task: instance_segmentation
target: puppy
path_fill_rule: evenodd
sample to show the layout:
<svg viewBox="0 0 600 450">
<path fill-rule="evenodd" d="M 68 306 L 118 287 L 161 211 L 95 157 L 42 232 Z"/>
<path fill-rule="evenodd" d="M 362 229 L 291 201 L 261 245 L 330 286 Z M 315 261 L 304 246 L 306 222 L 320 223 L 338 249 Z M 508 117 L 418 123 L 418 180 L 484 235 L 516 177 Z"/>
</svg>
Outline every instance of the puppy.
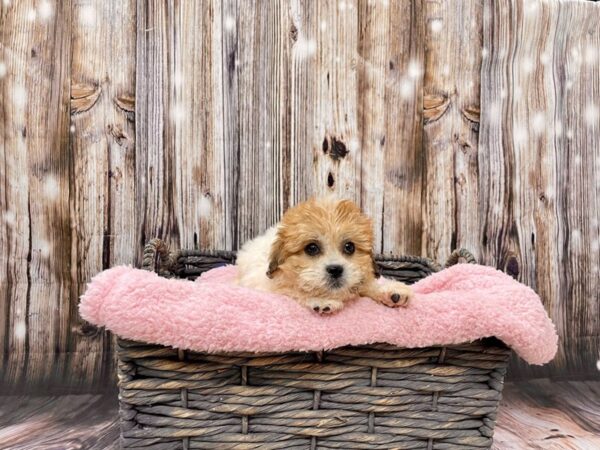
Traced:
<svg viewBox="0 0 600 450">
<path fill-rule="evenodd" d="M 411 289 L 402 283 L 390 279 L 377 280 L 377 267 L 373 259 L 373 234 L 371 220 L 361 212 L 358 206 L 350 200 L 313 199 L 297 205 L 286 212 L 279 224 L 271 228 L 264 234 L 246 243 L 237 254 L 238 285 L 282 294 L 294 298 L 301 304 L 321 314 L 328 314 L 338 311 L 349 301 L 359 296 L 365 296 L 390 307 L 406 306 L 412 295 Z"/>
</svg>

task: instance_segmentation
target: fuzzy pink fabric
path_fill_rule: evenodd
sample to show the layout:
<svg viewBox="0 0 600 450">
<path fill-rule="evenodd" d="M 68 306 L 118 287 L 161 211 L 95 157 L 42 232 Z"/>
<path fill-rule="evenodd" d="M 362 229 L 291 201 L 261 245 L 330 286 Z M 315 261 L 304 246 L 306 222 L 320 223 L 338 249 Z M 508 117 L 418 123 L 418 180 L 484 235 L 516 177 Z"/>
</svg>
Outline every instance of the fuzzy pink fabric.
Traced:
<svg viewBox="0 0 600 450">
<path fill-rule="evenodd" d="M 358 299 L 333 316 L 320 316 L 284 296 L 256 291 L 231 284 L 237 269 L 231 266 L 211 270 L 194 282 L 161 278 L 155 273 L 123 266 L 112 268 L 94 276 L 80 302 L 80 314 L 87 321 L 106 328 L 124 338 L 199 351 L 315 351 L 343 346 L 385 342 L 404 347 L 420 347 L 463 343 L 494 335 L 514 349 L 523 359 L 533 364 L 542 364 L 552 360 L 557 350 L 557 333 L 536 293 L 507 275 L 490 267 L 470 264 L 459 264 L 423 279 L 414 285 L 415 298 L 408 308 L 391 309 L 364 298 Z"/>
</svg>

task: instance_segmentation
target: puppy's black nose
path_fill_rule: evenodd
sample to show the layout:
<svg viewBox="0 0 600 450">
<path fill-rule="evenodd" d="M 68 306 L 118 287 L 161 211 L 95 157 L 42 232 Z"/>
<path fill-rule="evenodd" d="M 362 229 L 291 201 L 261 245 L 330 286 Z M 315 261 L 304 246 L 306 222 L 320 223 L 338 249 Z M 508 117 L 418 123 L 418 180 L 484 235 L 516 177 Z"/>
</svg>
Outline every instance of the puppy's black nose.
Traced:
<svg viewBox="0 0 600 450">
<path fill-rule="evenodd" d="M 343 274 L 344 269 L 343 266 L 339 265 L 327 265 L 326 270 L 331 277 L 331 278 L 336 279 L 340 278 Z"/>
</svg>

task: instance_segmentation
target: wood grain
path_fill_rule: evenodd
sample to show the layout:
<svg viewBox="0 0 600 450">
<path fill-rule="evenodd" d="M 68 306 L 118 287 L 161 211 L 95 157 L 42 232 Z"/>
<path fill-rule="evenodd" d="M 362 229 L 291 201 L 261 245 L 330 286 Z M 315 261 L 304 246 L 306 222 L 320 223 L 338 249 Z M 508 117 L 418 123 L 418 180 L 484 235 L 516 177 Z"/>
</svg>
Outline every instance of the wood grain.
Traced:
<svg viewBox="0 0 600 450">
<path fill-rule="evenodd" d="M 500 1 L 484 3 L 484 55 L 482 71 L 482 123 L 479 146 L 488 150 L 479 153 L 482 235 L 482 262 L 501 268 L 539 293 L 562 338 L 558 356 L 547 369 L 529 368 L 514 360 L 515 372 L 530 375 L 568 374 L 582 376 L 597 376 L 596 362 L 600 353 L 599 322 L 600 287 L 598 275 L 599 259 L 600 185 L 596 182 L 600 177 L 599 155 L 600 129 L 600 79 L 597 61 L 600 44 L 600 5 L 582 2 L 541 2 Z"/>
<path fill-rule="evenodd" d="M 76 449 L 97 450 L 120 450 L 117 392 L 109 394 L 26 397 L 0 397 L 0 448 L 15 450 Z"/>
<path fill-rule="evenodd" d="M 90 278 L 100 271 L 117 264 L 131 263 L 135 229 L 135 210 L 130 206 L 135 194 L 135 134 L 132 112 L 118 103 L 120 98 L 130 97 L 134 94 L 136 13 L 134 1 L 93 3 L 83 0 L 74 0 L 72 9 L 71 122 L 70 126 L 72 167 L 70 172 L 71 198 L 71 219 L 74 227 L 71 239 L 71 265 L 72 288 L 70 299 L 62 298 L 68 311 L 69 348 L 68 355 L 69 376 L 81 383 L 99 383 L 112 378 L 112 337 L 107 333 L 91 327 L 78 317 L 77 308 L 78 300 Z M 88 108 L 73 108 L 74 101 L 88 97 L 92 99 Z"/>
<path fill-rule="evenodd" d="M 423 81 L 425 65 L 425 31 L 423 21 L 424 7 L 422 1 L 399 1 L 386 3 L 362 2 L 359 11 L 359 127 L 361 135 L 360 158 L 360 186 L 361 204 L 367 213 L 373 217 L 378 251 L 388 253 L 420 254 L 423 220 L 420 214 L 413 214 L 408 211 L 420 211 L 423 185 L 423 154 L 421 150 L 422 141 Z"/>
<path fill-rule="evenodd" d="M 426 32 L 426 52 L 425 57 L 423 149 L 426 161 L 424 189 L 423 230 L 424 239 L 422 249 L 423 253 L 439 260 L 445 260 L 453 249 L 464 247 L 470 249 L 479 260 L 479 220 L 477 204 L 479 199 L 478 191 L 479 175 L 478 171 L 479 103 L 483 16 L 483 1 L 458 2 L 450 1 L 427 1 L 425 10 Z"/>
<path fill-rule="evenodd" d="M 233 0 L 224 2 L 221 18 L 223 47 L 222 52 L 222 66 L 223 104 L 225 120 L 222 146 L 214 150 L 224 154 L 225 168 L 224 177 L 227 183 L 228 201 L 228 225 L 233 236 L 227 249 L 236 249 L 247 240 L 259 234 L 278 221 L 290 202 L 290 128 L 292 124 L 289 107 L 290 103 L 291 23 L 290 1 L 254 1 L 250 2 Z"/>
<path fill-rule="evenodd" d="M 3 5 L 0 21 L 2 56 L 6 73 L 1 82 L 2 100 L 0 132 L 2 171 L 1 179 L 2 191 L 0 208 L 4 217 L 0 238 L 2 277 L 0 281 L 0 297 L 2 301 L 3 328 L 1 335 L 7 379 L 14 383 L 45 383 L 60 377 L 64 368 L 64 357 L 54 360 L 54 352 L 67 352 L 69 313 L 63 300 L 70 298 L 70 221 L 69 188 L 70 154 L 68 148 L 69 135 L 70 67 L 70 2 L 49 2 L 53 14 L 43 20 L 31 21 L 28 12 L 35 6 L 33 2 L 23 2 L 17 5 Z"/>
</svg>

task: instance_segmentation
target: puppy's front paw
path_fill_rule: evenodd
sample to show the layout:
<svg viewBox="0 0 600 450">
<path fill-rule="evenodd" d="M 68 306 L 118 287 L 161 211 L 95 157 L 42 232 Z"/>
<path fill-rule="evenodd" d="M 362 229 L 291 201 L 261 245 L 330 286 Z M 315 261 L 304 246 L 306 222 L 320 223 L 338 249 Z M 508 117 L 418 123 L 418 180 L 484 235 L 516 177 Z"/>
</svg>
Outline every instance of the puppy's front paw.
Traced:
<svg viewBox="0 0 600 450">
<path fill-rule="evenodd" d="M 400 282 L 392 280 L 385 280 L 379 287 L 379 291 L 373 299 L 389 307 L 407 307 L 413 296 L 413 293 L 411 288 Z"/>
<path fill-rule="evenodd" d="M 339 310 L 343 307 L 343 302 L 337 300 L 314 298 L 307 300 L 306 304 L 309 308 L 317 313 L 322 314 L 330 314 L 335 312 Z"/>
</svg>

